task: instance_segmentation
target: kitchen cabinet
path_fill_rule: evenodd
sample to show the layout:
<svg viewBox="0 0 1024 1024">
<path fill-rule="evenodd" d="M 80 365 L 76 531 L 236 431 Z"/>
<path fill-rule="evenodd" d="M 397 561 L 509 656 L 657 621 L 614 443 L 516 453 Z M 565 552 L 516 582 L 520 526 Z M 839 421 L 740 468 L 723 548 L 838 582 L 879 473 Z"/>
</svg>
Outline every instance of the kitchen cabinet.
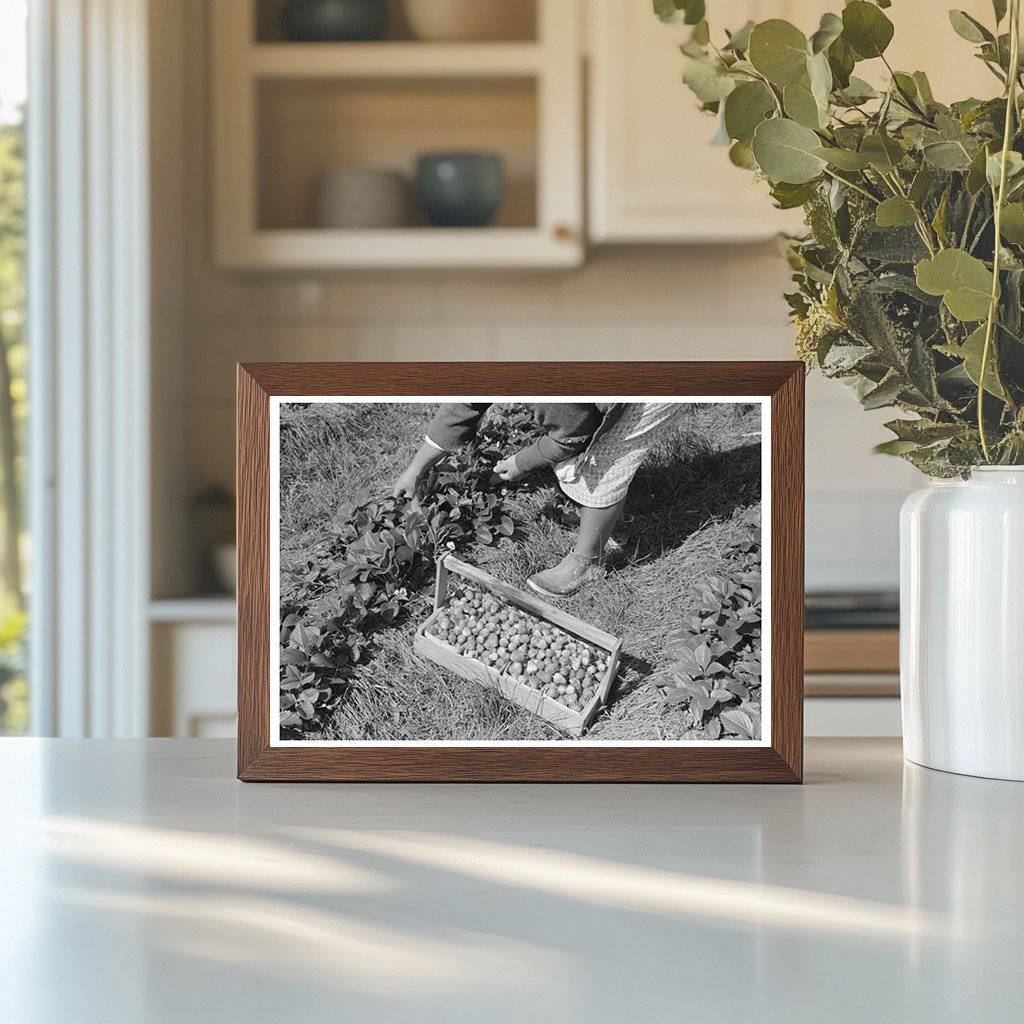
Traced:
<svg viewBox="0 0 1024 1024">
<path fill-rule="evenodd" d="M 401 267 L 553 267 L 577 265 L 583 257 L 582 115 L 580 0 L 535 0 L 534 38 L 481 42 L 422 42 L 402 33 L 373 42 L 294 42 L 282 38 L 274 0 L 219 0 L 211 7 L 214 254 L 217 266 L 233 269 L 271 269 Z M 403 226 L 338 228 L 317 223 L 315 195 L 325 178 L 340 169 L 399 172 L 411 179 L 417 156 L 424 152 L 489 151 L 501 156 L 507 184 L 494 225 L 468 228 L 432 227 L 410 202 Z"/>
<path fill-rule="evenodd" d="M 235 601 L 227 597 L 202 598 L 161 600 L 151 602 L 149 613 L 151 628 L 151 712 L 150 731 L 152 735 L 200 738 L 235 736 L 236 702 L 236 652 Z"/>
</svg>

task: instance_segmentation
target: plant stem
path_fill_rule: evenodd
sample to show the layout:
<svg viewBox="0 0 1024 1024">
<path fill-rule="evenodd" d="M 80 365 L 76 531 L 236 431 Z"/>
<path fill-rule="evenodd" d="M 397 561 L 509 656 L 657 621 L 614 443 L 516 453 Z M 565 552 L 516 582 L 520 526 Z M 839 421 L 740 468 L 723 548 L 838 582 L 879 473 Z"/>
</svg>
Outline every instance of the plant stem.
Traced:
<svg viewBox="0 0 1024 1024">
<path fill-rule="evenodd" d="M 1011 0 L 1009 14 L 1010 56 L 1006 96 L 1006 107 L 998 189 L 995 198 L 994 215 L 994 237 L 993 270 L 989 313 L 986 323 L 978 386 L 978 426 L 983 455 L 987 463 L 992 463 L 984 421 L 984 407 L 985 383 L 994 327 L 997 317 L 998 307 L 1001 246 L 1001 217 L 1006 188 L 1007 164 L 1016 109 L 1016 92 L 1018 81 L 1019 51 L 1019 26 L 1020 0 Z"/>
<path fill-rule="evenodd" d="M 780 100 L 773 87 L 766 77 L 755 71 L 753 75 L 764 84 L 772 98 L 777 114 L 780 118 L 784 116 L 784 111 Z"/>
<path fill-rule="evenodd" d="M 973 240 L 968 247 L 968 251 L 972 253 L 977 246 L 984 232 L 992 219 L 992 215 L 990 214 L 985 216 Z"/>
<path fill-rule="evenodd" d="M 876 205 L 880 200 L 874 195 L 855 183 L 839 176 L 835 174 L 826 167 L 823 169 L 823 173 L 837 181 L 853 189 L 863 195 Z"/>
</svg>

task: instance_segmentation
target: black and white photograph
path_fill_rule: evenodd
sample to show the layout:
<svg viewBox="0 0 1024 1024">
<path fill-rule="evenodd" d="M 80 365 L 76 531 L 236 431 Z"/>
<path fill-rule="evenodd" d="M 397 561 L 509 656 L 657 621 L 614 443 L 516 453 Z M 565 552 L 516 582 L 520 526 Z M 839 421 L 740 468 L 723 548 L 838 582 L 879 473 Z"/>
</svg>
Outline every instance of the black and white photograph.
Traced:
<svg viewBox="0 0 1024 1024">
<path fill-rule="evenodd" d="M 759 397 L 640 400 L 613 396 L 584 401 L 557 398 L 453 396 L 451 400 L 275 396 L 270 405 L 271 629 L 272 742 L 277 745 L 464 744 L 764 745 L 770 738 L 768 507 L 770 500 L 769 402 Z"/>
</svg>

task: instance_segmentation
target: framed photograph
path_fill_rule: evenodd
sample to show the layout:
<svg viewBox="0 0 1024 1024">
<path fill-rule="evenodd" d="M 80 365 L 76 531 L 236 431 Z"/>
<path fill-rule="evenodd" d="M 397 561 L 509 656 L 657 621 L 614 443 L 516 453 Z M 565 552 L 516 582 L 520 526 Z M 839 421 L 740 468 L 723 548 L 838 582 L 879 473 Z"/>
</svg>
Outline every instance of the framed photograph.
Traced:
<svg viewBox="0 0 1024 1024">
<path fill-rule="evenodd" d="M 600 363 L 392 363 L 244 364 L 238 367 L 238 775 L 242 780 L 799 782 L 802 771 L 803 531 L 803 365 L 798 362 L 604 362 Z"/>
</svg>

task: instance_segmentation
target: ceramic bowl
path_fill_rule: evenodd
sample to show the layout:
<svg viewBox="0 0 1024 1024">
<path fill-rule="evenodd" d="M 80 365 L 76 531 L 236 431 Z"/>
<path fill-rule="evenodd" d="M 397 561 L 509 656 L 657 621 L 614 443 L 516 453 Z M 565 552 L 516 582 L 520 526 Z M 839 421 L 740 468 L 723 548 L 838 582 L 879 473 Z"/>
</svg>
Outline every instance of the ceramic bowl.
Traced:
<svg viewBox="0 0 1024 1024">
<path fill-rule="evenodd" d="M 318 227 L 348 229 L 398 228 L 407 225 L 409 218 L 409 183 L 405 175 L 393 171 L 355 167 L 334 169 L 321 178 L 315 197 L 315 221 Z"/>
<path fill-rule="evenodd" d="M 417 161 L 416 172 L 416 191 L 419 204 L 429 220 L 434 226 L 475 227 L 488 225 L 496 214 L 504 193 L 504 171 L 502 158 L 496 154 L 477 152 L 440 152 L 421 155 Z"/>
<path fill-rule="evenodd" d="M 534 38 L 535 4 L 530 0 L 404 0 L 404 8 L 409 27 L 416 38 L 427 41 L 479 41 L 522 40 Z"/>
<path fill-rule="evenodd" d="M 288 0 L 281 12 L 282 29 L 288 40 L 308 42 L 361 41 L 377 40 L 383 37 L 387 26 L 387 0 Z"/>
</svg>

